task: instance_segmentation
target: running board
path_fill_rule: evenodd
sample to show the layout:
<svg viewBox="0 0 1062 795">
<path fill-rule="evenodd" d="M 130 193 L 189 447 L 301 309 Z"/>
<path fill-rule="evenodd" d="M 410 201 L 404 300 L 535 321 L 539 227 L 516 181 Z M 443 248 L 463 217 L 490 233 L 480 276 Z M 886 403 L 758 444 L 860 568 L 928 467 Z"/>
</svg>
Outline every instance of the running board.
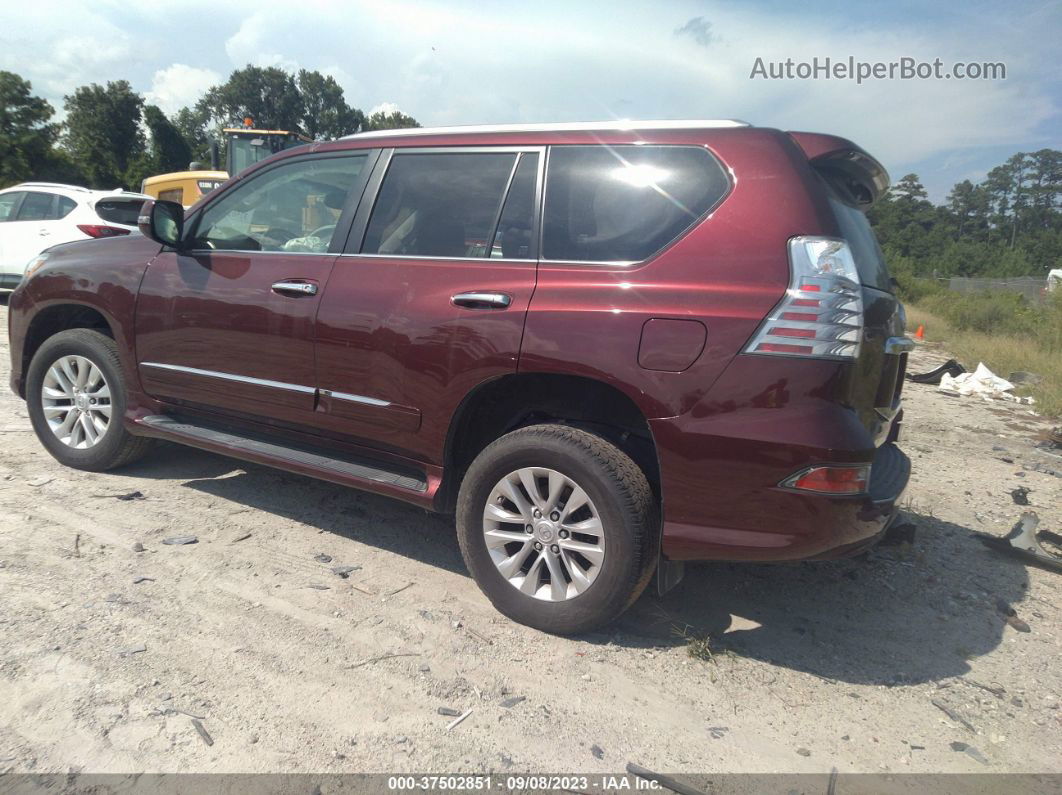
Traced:
<svg viewBox="0 0 1062 795">
<path fill-rule="evenodd" d="M 380 468 L 373 462 L 359 462 L 269 441 L 255 437 L 180 420 L 164 415 L 148 415 L 134 421 L 150 435 L 205 450 L 249 461 L 352 485 L 368 482 L 413 492 L 425 492 L 428 488 L 426 478 L 419 474 L 396 472 Z"/>
</svg>

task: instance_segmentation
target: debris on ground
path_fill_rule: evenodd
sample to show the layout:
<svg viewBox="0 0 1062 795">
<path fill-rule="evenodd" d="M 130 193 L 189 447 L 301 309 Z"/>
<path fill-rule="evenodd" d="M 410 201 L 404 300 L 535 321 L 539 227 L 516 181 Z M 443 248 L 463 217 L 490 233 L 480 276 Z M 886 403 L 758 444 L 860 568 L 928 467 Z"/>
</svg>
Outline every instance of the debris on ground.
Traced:
<svg viewBox="0 0 1062 795">
<path fill-rule="evenodd" d="M 499 703 L 503 708 L 510 709 L 526 700 L 526 696 L 514 696 L 505 699 Z"/>
<path fill-rule="evenodd" d="M 237 534 L 230 540 L 229 544 L 234 544 L 250 538 L 252 534 L 249 532 L 242 532 Z"/>
<path fill-rule="evenodd" d="M 132 581 L 134 585 L 139 584 L 145 582 L 155 582 L 155 578 L 144 576 L 137 576 Z"/>
<path fill-rule="evenodd" d="M 339 577 L 344 579 L 348 578 L 351 572 L 362 569 L 361 567 L 356 565 L 346 565 L 340 566 L 332 567 L 331 571 Z"/>
<path fill-rule="evenodd" d="M 949 359 L 946 363 L 930 371 L 924 373 L 916 374 L 907 373 L 905 376 L 907 380 L 915 383 L 935 385 L 940 384 L 942 377 L 946 374 L 954 378 L 968 371 L 955 359 Z"/>
<path fill-rule="evenodd" d="M 1006 623 L 1019 632 L 1026 633 L 1031 632 L 1031 629 L 1027 622 L 1023 620 L 1016 615 L 1011 615 L 1006 617 Z"/>
<path fill-rule="evenodd" d="M 188 536 L 179 536 L 163 539 L 162 544 L 173 546 L 195 544 L 199 542 L 197 536 L 190 535 Z"/>
<path fill-rule="evenodd" d="M 205 743 L 208 746 L 212 746 L 215 742 L 198 718 L 193 718 L 191 722 L 196 731 Z"/>
<path fill-rule="evenodd" d="M 47 476 L 42 476 L 31 480 L 27 482 L 27 485 L 34 487 L 39 487 L 51 482 L 54 478 Z"/>
<path fill-rule="evenodd" d="M 330 590 L 330 586 L 325 585 L 316 583 L 311 583 L 304 587 L 311 589 L 322 591 L 326 590 Z"/>
<path fill-rule="evenodd" d="M 135 542 L 131 548 L 133 552 L 138 553 L 144 552 L 145 548 L 141 542 Z"/>
<path fill-rule="evenodd" d="M 796 749 L 796 753 L 804 757 L 811 757 L 811 752 L 809 749 L 801 747 L 801 748 Z"/>
<path fill-rule="evenodd" d="M 936 699 L 931 699 L 931 703 L 943 712 L 954 722 L 963 726 L 971 732 L 977 734 L 975 727 L 968 721 L 942 702 Z"/>
<path fill-rule="evenodd" d="M 470 708 L 460 715 L 454 719 L 451 723 L 447 725 L 446 730 L 448 732 L 454 728 L 472 714 L 473 710 Z"/>
<path fill-rule="evenodd" d="M 332 562 L 333 557 L 324 553 L 319 553 L 314 556 L 315 561 L 320 563 L 325 564 Z"/>
<path fill-rule="evenodd" d="M 917 528 L 915 524 L 908 522 L 892 524 L 887 528 L 879 544 L 882 546 L 895 546 L 903 544 L 913 544 L 915 539 Z"/>
<path fill-rule="evenodd" d="M 1029 488 L 1022 486 L 1012 489 L 1010 493 L 1014 503 L 1023 506 L 1028 506 L 1029 504 L 1028 496 L 1031 491 Z"/>
<path fill-rule="evenodd" d="M 1039 516 L 1034 512 L 1028 511 L 1023 513 L 1020 519 L 1006 536 L 1002 537 L 979 533 L 974 535 L 986 546 L 1000 552 L 1029 561 L 1049 570 L 1062 573 L 1062 558 L 1051 554 L 1041 545 L 1036 530 L 1039 523 Z M 1041 534 L 1049 539 L 1057 534 L 1045 532 Z"/>
<path fill-rule="evenodd" d="M 1000 399 L 1018 403 L 1031 405 L 1036 401 L 1031 397 L 1018 397 L 1011 393 L 1016 385 L 996 375 L 987 367 L 983 363 L 979 363 L 974 373 L 965 372 L 957 376 L 952 376 L 947 373 L 943 374 L 938 387 L 938 391 L 964 396 L 977 395 L 988 401 Z"/>
<path fill-rule="evenodd" d="M 461 711 L 453 708 L 447 707 L 439 707 L 437 710 L 438 714 L 449 717 L 456 717 L 460 715 Z"/>
<path fill-rule="evenodd" d="M 119 656 L 131 656 L 135 654 L 142 653 L 146 652 L 146 644 L 140 644 L 123 650 L 119 652 Z"/>
<path fill-rule="evenodd" d="M 988 759 L 974 747 L 967 744 L 967 743 L 957 741 L 949 743 L 953 751 L 966 753 L 969 756 L 982 764 L 988 765 Z"/>
<path fill-rule="evenodd" d="M 146 497 L 139 491 L 130 492 L 115 494 L 96 494 L 90 495 L 94 498 L 99 498 L 103 499 L 112 498 L 121 501 L 143 500 Z"/>
<path fill-rule="evenodd" d="M 605 753 L 603 749 L 597 744 L 593 744 L 590 749 L 593 756 L 599 760 L 604 758 Z"/>
</svg>

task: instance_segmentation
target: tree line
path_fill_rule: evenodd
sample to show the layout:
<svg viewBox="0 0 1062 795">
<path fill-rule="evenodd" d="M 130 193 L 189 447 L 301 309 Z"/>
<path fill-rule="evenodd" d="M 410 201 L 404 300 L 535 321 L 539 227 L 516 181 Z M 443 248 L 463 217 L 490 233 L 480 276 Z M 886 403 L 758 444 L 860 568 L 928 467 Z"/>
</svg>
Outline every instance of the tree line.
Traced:
<svg viewBox="0 0 1062 795">
<path fill-rule="evenodd" d="M 1044 149 L 1029 153 L 1019 152 L 988 172 L 986 178 L 976 184 L 967 179 L 954 185 L 943 205 L 933 205 L 916 173 L 904 175 L 868 213 L 893 275 L 898 278 L 959 276 L 999 278 L 1026 276 L 1046 276 L 1046 270 L 1062 266 L 1062 150 Z"/>
<path fill-rule="evenodd" d="M 53 105 L 32 93 L 32 84 L 17 74 L 0 70 L 0 188 L 28 180 L 48 180 L 104 189 L 122 187 L 137 190 L 145 176 L 187 169 L 192 161 L 208 161 L 211 138 L 224 145 L 223 127 L 240 125 L 249 116 L 259 128 L 292 130 L 315 140 L 328 140 L 360 131 L 420 126 L 414 118 L 397 111 L 368 114 L 347 104 L 342 87 L 330 76 L 304 69 L 293 74 L 279 68 L 249 66 L 234 71 L 225 82 L 210 88 L 195 104 L 169 116 L 138 93 L 124 79 L 79 87 L 64 98 L 65 119 L 57 123 Z"/>
</svg>

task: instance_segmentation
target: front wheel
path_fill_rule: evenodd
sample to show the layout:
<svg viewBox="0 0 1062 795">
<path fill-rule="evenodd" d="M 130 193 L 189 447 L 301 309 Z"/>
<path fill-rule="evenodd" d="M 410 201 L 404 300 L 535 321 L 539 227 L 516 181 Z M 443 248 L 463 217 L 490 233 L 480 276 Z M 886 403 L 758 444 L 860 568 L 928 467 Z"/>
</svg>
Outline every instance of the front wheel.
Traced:
<svg viewBox="0 0 1062 795">
<path fill-rule="evenodd" d="M 51 455 L 64 465 L 89 471 L 104 471 L 130 463 L 143 455 L 152 444 L 152 439 L 130 435 L 121 425 L 125 406 L 125 385 L 115 342 L 110 337 L 91 329 L 72 329 L 55 335 L 44 342 L 34 356 L 28 369 L 26 383 L 26 397 L 29 416 L 38 438 Z"/>
<path fill-rule="evenodd" d="M 549 424 L 522 428 L 497 439 L 477 456 L 463 479 L 457 506 L 458 537 L 464 560 L 477 584 L 498 611 L 523 624 L 555 634 L 575 634 L 590 631 L 611 622 L 637 598 L 651 577 L 657 549 L 654 497 L 644 473 L 625 453 L 596 435 L 568 426 Z"/>
</svg>

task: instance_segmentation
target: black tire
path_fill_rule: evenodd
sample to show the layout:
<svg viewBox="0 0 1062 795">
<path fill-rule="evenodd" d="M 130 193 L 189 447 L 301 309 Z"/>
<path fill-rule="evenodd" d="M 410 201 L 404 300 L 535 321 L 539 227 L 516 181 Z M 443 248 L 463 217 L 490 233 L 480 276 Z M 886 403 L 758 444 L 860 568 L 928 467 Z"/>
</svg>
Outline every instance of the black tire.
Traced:
<svg viewBox="0 0 1062 795">
<path fill-rule="evenodd" d="M 131 435 L 123 426 L 122 420 L 126 406 L 125 380 L 114 340 L 102 333 L 89 329 L 73 329 L 61 332 L 47 339 L 40 347 L 31 361 L 26 378 L 26 395 L 28 412 L 37 437 L 52 456 L 61 463 L 72 468 L 91 471 L 105 471 L 126 465 L 140 458 L 151 448 L 153 439 Z M 68 446 L 55 435 L 46 420 L 41 398 L 42 388 L 47 371 L 60 358 L 68 355 L 84 356 L 99 368 L 109 388 L 111 404 L 111 417 L 106 430 L 93 446 L 83 449 Z"/>
<path fill-rule="evenodd" d="M 651 578 L 658 555 L 656 508 L 653 494 L 643 471 L 624 453 L 606 440 L 580 429 L 554 424 L 543 424 L 518 429 L 494 441 L 476 457 L 462 481 L 457 506 L 457 532 L 462 555 L 474 580 L 498 611 L 518 622 L 552 634 L 567 635 L 589 632 L 613 621 L 636 600 Z M 558 471 L 580 485 L 596 506 L 603 528 L 604 557 L 595 580 L 581 593 L 563 601 L 544 601 L 521 592 L 499 570 L 491 558 L 484 535 L 483 517 L 486 503 L 496 485 L 503 477 L 523 467 L 542 467 Z"/>
</svg>

